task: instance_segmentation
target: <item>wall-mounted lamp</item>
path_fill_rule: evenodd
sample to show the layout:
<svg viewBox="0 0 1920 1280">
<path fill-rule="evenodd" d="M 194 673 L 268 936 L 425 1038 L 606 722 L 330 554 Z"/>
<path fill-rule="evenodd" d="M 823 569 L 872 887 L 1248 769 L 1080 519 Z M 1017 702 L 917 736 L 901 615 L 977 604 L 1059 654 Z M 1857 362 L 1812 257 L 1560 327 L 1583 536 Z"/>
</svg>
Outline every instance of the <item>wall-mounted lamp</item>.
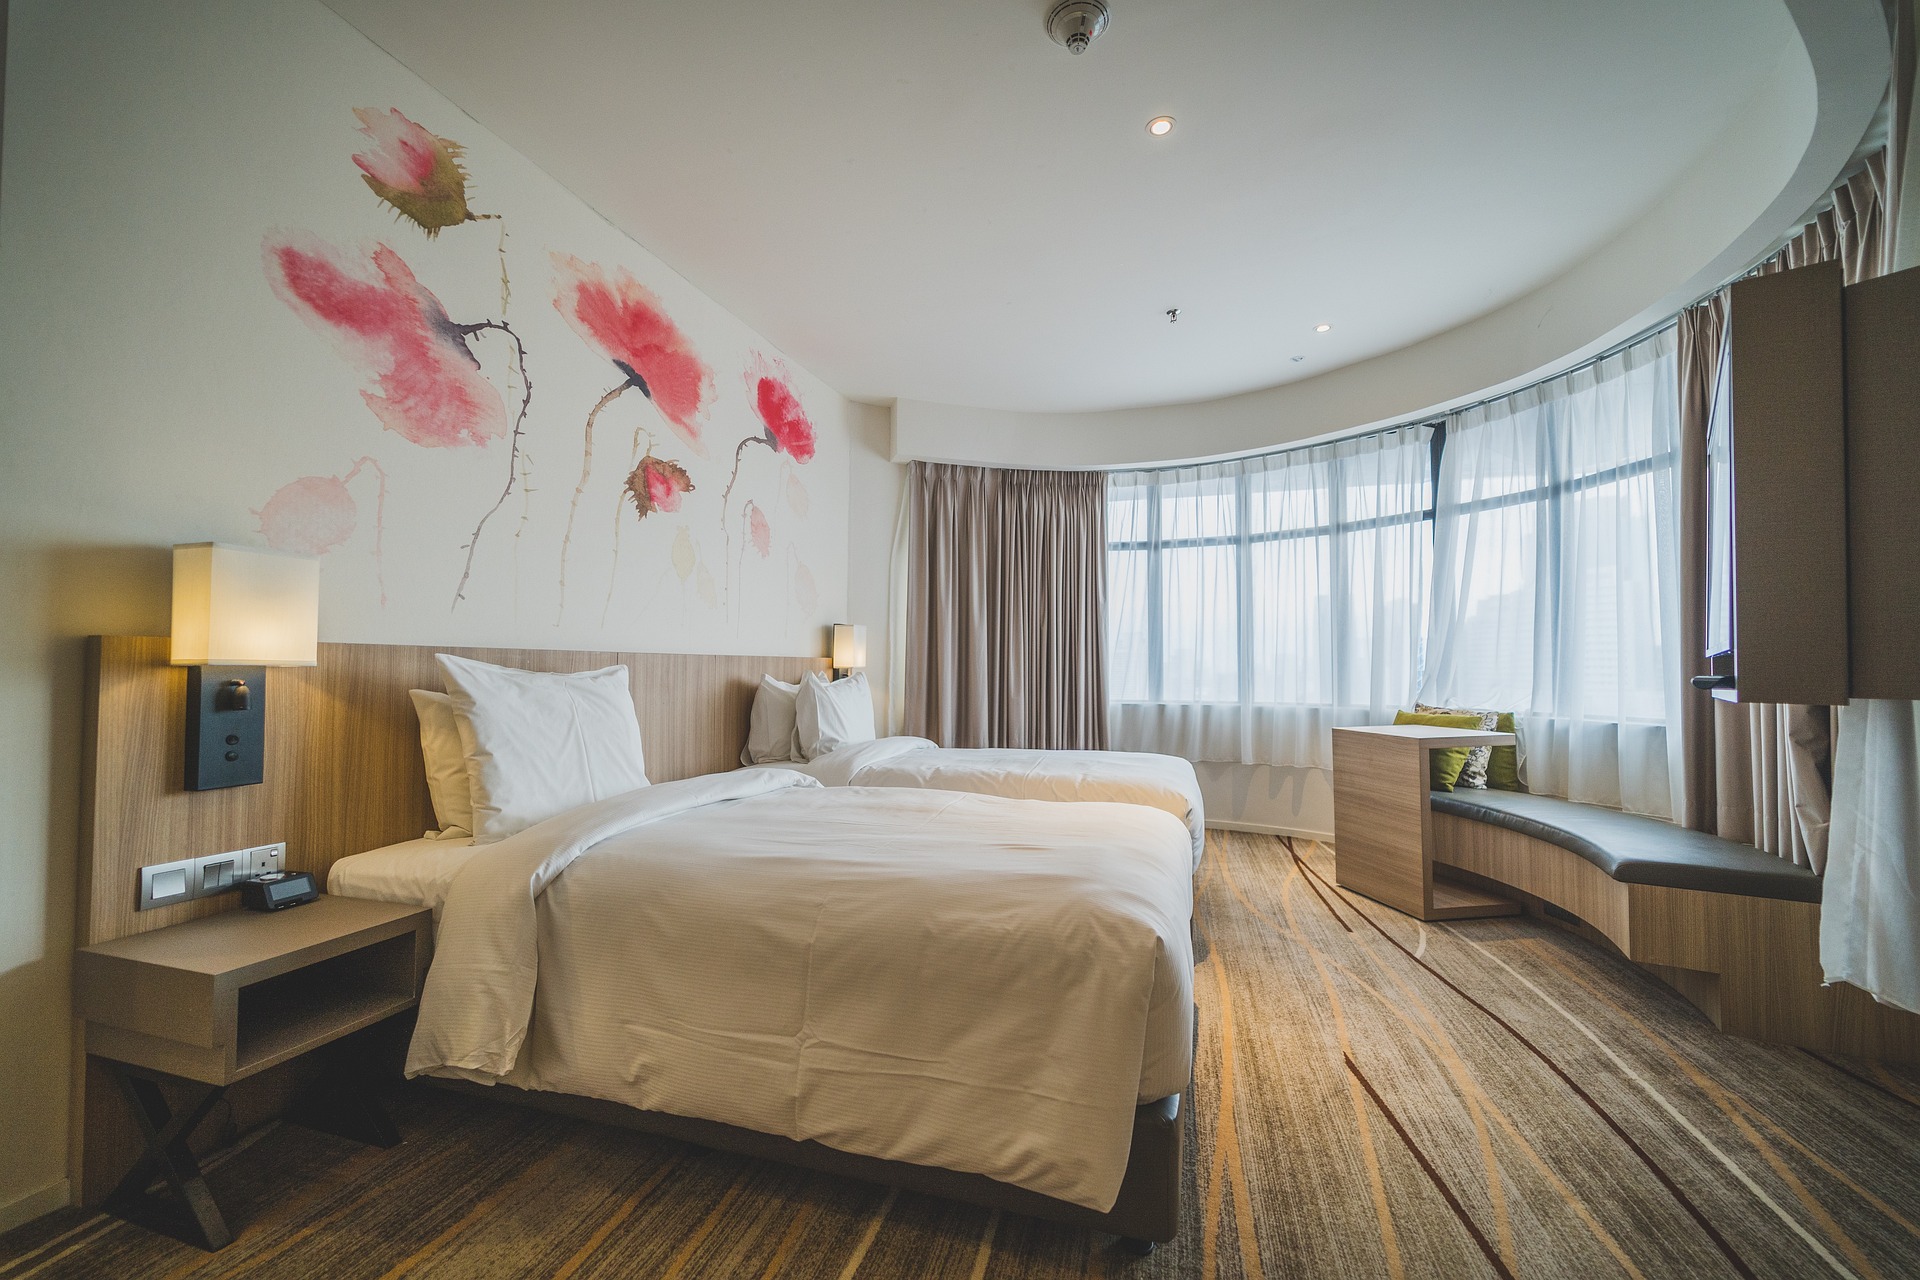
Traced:
<svg viewBox="0 0 1920 1280">
<path fill-rule="evenodd" d="M 831 661 L 836 679 L 855 669 L 863 669 L 867 664 L 867 649 L 866 626 L 858 624 L 834 624 L 832 628 L 832 646 Z"/>
<path fill-rule="evenodd" d="M 270 666 L 313 666 L 317 663 L 318 561 L 208 543 L 173 547 L 171 663 L 189 667 L 186 716 L 185 789 L 204 790 L 260 783 L 264 772 L 265 667 Z"/>
</svg>

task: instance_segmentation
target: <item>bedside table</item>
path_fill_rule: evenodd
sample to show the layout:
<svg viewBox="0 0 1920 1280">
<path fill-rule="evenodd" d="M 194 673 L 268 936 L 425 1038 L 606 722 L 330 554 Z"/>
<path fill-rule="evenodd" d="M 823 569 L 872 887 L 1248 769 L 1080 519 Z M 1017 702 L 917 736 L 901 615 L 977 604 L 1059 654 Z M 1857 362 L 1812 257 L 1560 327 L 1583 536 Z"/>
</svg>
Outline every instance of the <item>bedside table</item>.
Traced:
<svg viewBox="0 0 1920 1280">
<path fill-rule="evenodd" d="M 324 895 L 311 903 L 270 913 L 235 910 L 79 949 L 73 962 L 76 1015 L 84 1020 L 86 1052 L 103 1061 L 127 1099 L 146 1140 L 146 1150 L 104 1204 L 110 1212 L 214 1250 L 232 1238 L 186 1141 L 232 1083 L 335 1042 L 417 1004 L 430 950 L 432 914 L 425 908 Z M 394 1145 L 398 1133 L 362 1083 L 335 1061 L 323 1083 L 347 1121 L 315 1124 L 376 1145 Z M 198 1101 L 175 1115 L 160 1092 L 158 1080 L 204 1086 Z M 163 1177 L 189 1217 L 184 1223 L 145 1191 L 156 1173 Z"/>
</svg>

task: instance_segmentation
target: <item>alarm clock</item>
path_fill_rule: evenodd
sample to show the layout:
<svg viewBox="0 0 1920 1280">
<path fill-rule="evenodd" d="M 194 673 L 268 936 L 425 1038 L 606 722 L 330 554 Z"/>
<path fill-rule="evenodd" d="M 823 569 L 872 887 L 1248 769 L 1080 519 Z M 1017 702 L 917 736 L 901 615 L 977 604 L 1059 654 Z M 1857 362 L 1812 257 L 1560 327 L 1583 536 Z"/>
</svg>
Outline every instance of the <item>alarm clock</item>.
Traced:
<svg viewBox="0 0 1920 1280">
<path fill-rule="evenodd" d="M 273 911 L 314 901 L 320 895 L 314 878 L 310 873 L 302 871 L 287 872 L 280 871 L 268 873 L 242 881 L 240 886 L 242 905 L 250 909 L 261 911 Z"/>
</svg>

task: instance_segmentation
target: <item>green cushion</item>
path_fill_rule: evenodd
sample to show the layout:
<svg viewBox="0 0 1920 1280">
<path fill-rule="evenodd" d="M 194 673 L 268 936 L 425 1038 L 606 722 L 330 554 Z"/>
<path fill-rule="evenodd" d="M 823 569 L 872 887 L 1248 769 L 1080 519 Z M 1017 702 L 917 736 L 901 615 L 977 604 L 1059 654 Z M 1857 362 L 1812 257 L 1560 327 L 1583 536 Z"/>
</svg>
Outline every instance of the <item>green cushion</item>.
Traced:
<svg viewBox="0 0 1920 1280">
<path fill-rule="evenodd" d="M 1432 790 L 1451 792 L 1466 764 L 1470 747 L 1433 749 L 1429 752 Z M 1402 711 L 1396 713 L 1394 724 L 1473 730 L 1480 729 L 1480 717 L 1473 715 L 1418 714 Z"/>
<path fill-rule="evenodd" d="M 1517 748 L 1513 746 L 1500 746 L 1492 749 L 1488 770 L 1487 786 L 1491 789 L 1520 792 L 1526 791 L 1519 778 Z M 1499 714 L 1496 728 L 1498 732 L 1515 733 L 1515 717 L 1511 712 Z"/>
</svg>

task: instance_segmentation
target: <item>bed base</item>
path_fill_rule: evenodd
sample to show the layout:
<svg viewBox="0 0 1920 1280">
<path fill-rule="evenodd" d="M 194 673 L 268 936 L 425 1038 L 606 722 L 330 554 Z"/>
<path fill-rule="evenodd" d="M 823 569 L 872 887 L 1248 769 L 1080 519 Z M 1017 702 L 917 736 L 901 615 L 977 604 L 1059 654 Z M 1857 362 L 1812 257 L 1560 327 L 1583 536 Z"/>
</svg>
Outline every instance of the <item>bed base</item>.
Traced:
<svg viewBox="0 0 1920 1280">
<path fill-rule="evenodd" d="M 810 1140 L 796 1140 L 715 1122 L 644 1110 L 599 1099 L 499 1085 L 487 1086 L 463 1080 L 423 1077 L 428 1084 L 463 1094 L 661 1136 L 715 1149 L 1116 1235 L 1128 1252 L 1144 1257 L 1157 1243 L 1174 1240 L 1179 1226 L 1185 1127 L 1180 1094 L 1137 1106 L 1128 1167 L 1113 1209 L 1103 1213 L 979 1175 L 846 1153 Z"/>
</svg>

